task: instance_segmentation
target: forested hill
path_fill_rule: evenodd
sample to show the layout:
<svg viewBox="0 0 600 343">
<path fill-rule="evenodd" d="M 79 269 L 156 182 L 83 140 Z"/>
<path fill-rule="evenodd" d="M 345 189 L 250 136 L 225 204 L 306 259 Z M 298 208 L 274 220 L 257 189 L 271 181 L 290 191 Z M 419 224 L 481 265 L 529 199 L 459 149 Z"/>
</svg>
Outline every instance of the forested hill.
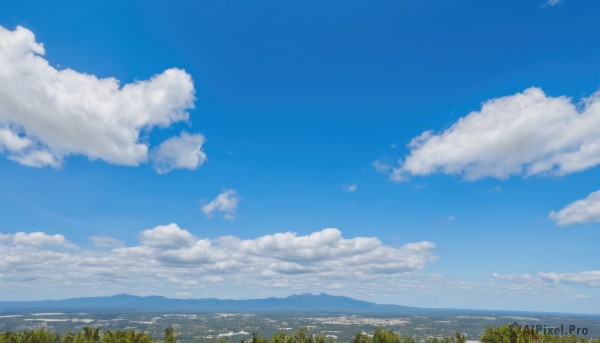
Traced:
<svg viewBox="0 0 600 343">
<path fill-rule="evenodd" d="M 27 301 L 8 301 L 0 302 L 0 311 L 130 311 L 134 312 L 141 311 L 180 311 L 213 312 L 231 311 L 236 312 L 289 312 L 294 311 L 311 312 L 350 313 L 354 312 L 359 313 L 394 312 L 401 313 L 419 312 L 418 308 L 396 305 L 385 305 L 362 301 L 346 297 L 323 294 L 316 295 L 310 294 L 294 295 L 284 298 L 272 298 L 240 300 L 226 300 L 210 298 L 200 299 L 173 299 L 160 296 L 137 296 L 124 294 L 114 296 L 78 298 L 59 300 Z"/>
</svg>

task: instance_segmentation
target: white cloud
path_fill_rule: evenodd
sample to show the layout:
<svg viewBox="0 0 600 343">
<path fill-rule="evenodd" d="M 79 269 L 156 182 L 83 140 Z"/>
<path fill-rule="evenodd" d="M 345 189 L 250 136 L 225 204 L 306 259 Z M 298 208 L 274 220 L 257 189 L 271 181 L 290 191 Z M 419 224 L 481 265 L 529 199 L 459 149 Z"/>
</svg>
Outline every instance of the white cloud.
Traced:
<svg viewBox="0 0 600 343">
<path fill-rule="evenodd" d="M 25 246 L 53 248 L 73 248 L 74 246 L 66 240 L 64 236 L 59 234 L 49 235 L 42 232 L 35 232 L 29 233 L 20 232 L 13 234 L 0 234 L 0 244 L 7 244 L 19 247 Z"/>
<path fill-rule="evenodd" d="M 498 193 L 502 191 L 502 188 L 500 186 L 496 186 L 492 188 L 488 190 L 487 189 L 487 193 Z"/>
<path fill-rule="evenodd" d="M 98 236 L 93 236 L 89 237 L 89 239 L 94 245 L 95 246 L 99 248 L 114 248 L 123 247 L 125 243 L 121 241 L 112 237 L 105 235 L 96 235 Z"/>
<path fill-rule="evenodd" d="M 600 222 L 600 191 L 596 191 L 589 194 L 586 198 L 572 202 L 562 209 L 557 212 L 553 211 L 550 211 L 549 218 L 557 223 L 558 225 L 563 226 L 581 223 L 594 222 Z"/>
<path fill-rule="evenodd" d="M 385 173 L 389 172 L 392 168 L 392 166 L 388 163 L 383 162 L 379 160 L 376 160 L 372 162 L 372 166 L 374 167 L 377 172 L 381 173 Z"/>
<path fill-rule="evenodd" d="M 357 189 L 357 184 L 351 184 L 347 185 L 343 185 L 342 188 L 344 191 L 349 192 L 355 192 Z"/>
<path fill-rule="evenodd" d="M 43 233 L 23 233 L 0 235 L 0 274 L 4 275 L 0 291 L 20 287 L 38 287 L 42 289 L 64 289 L 67 284 L 71 293 L 83 290 L 99 290 L 113 292 L 125 289 L 129 292 L 156 292 L 167 289 L 178 292 L 217 284 L 216 288 L 222 291 L 222 285 L 235 288 L 255 285 L 267 289 L 289 284 L 306 290 L 318 283 L 325 285 L 338 284 L 359 284 L 373 280 L 389 280 L 416 272 L 437 259 L 433 252 L 435 245 L 430 242 L 408 243 L 397 247 L 386 245 L 374 237 L 344 238 L 339 230 L 331 228 L 305 235 L 289 232 L 272 234 L 250 239 L 227 236 L 210 239 L 197 237 L 173 223 L 142 231 L 139 235 L 139 243 L 131 246 L 117 246 L 111 249 L 86 249 L 74 246 L 59 235 L 47 235 Z"/>
<path fill-rule="evenodd" d="M 211 217 L 215 212 L 219 212 L 223 213 L 224 219 L 231 220 L 235 219 L 235 215 L 238 204 L 240 199 L 236 190 L 228 189 L 219 194 L 216 198 L 201 207 L 201 210 L 206 216 Z"/>
<path fill-rule="evenodd" d="M 566 284 L 579 284 L 594 287 L 600 287 L 600 270 L 593 270 L 576 273 L 537 272 L 537 278 L 533 277 L 529 274 L 506 274 L 492 273 L 492 279 L 513 283 L 527 284 L 528 287 L 535 287 L 540 289 L 550 287 L 554 287 Z"/>
<path fill-rule="evenodd" d="M 452 215 L 448 216 L 445 220 L 445 222 L 449 222 L 448 223 L 456 221 L 456 217 Z"/>
<path fill-rule="evenodd" d="M 559 4 L 563 1 L 561 0 L 549 0 L 545 2 L 540 8 L 549 7 L 551 7 Z"/>
<path fill-rule="evenodd" d="M 412 140 L 409 146 L 411 150 L 408 156 L 399 162 L 398 166 L 389 172 L 393 181 L 403 181 L 410 175 L 427 175 L 435 173 L 442 173 L 462 176 L 470 181 L 486 177 L 505 179 L 512 175 L 529 176 L 543 174 L 563 175 L 584 170 L 600 164 L 600 137 L 597 133 L 597 129 L 600 125 L 600 91 L 587 98 L 578 106 L 565 96 L 554 97 L 546 96 L 540 88 L 530 88 L 514 95 L 488 100 L 482 105 L 481 110 L 472 112 L 455 123 L 449 128 L 440 133 L 427 131 Z M 379 169 L 386 170 L 379 165 Z"/>
<path fill-rule="evenodd" d="M 34 144 L 29 138 L 21 137 L 12 131 L 8 129 L 4 128 L 0 128 L 0 147 L 11 152 L 17 152 L 25 149 Z"/>
<path fill-rule="evenodd" d="M 508 281 L 515 282 L 530 282 L 533 280 L 532 279 L 531 275 L 524 273 L 526 274 L 506 274 L 492 273 L 492 278 L 498 280 Z"/>
<path fill-rule="evenodd" d="M 53 166 L 60 167 L 66 157 L 73 155 L 81 155 L 93 160 L 102 160 L 112 164 L 131 166 L 136 166 L 148 160 L 148 143 L 140 137 L 140 131 L 159 127 L 169 127 L 173 122 L 187 121 L 189 116 L 186 110 L 194 107 L 195 91 L 191 76 L 181 69 L 169 69 L 145 81 L 139 81 L 121 86 L 115 78 L 101 78 L 69 69 L 57 70 L 44 59 L 45 50 L 42 44 L 37 42 L 32 32 L 20 26 L 13 31 L 0 27 L 0 120 L 0 151 L 16 162 L 33 167 Z M 199 151 L 181 148 L 169 150 L 169 146 L 178 145 L 169 140 L 158 151 L 160 170 L 165 171 L 175 168 L 192 168 L 195 161 L 198 166 L 205 158 Z M 194 140 L 198 147 L 198 135 L 183 135 L 178 139 Z M 184 156 L 173 157 L 174 152 L 182 152 Z"/>
<path fill-rule="evenodd" d="M 152 157 L 152 162 L 156 171 L 160 174 L 167 173 L 174 169 L 188 169 L 193 170 L 204 163 L 207 158 L 205 153 L 201 150 L 205 140 L 203 135 L 197 134 L 189 134 L 183 131 L 179 137 L 173 137 L 160 144 L 154 151 Z"/>
<path fill-rule="evenodd" d="M 409 179 L 403 174 L 399 168 L 395 168 L 390 164 L 379 160 L 375 160 L 372 165 L 377 172 L 381 174 L 387 175 L 391 181 L 396 182 L 403 182 Z"/>
<path fill-rule="evenodd" d="M 173 248 L 190 246 L 194 241 L 194 239 L 190 232 L 186 230 L 181 230 L 175 223 L 163 226 L 158 226 L 152 229 L 142 231 L 139 236 L 142 245 L 151 247 L 162 248 Z"/>
<path fill-rule="evenodd" d="M 538 273 L 539 277 L 544 281 L 557 284 L 562 283 L 584 284 L 590 286 L 596 287 L 600 287 L 600 270 L 593 270 L 591 271 L 585 271 L 578 273 L 564 273 L 548 272 L 550 273 L 542 272 Z"/>
</svg>

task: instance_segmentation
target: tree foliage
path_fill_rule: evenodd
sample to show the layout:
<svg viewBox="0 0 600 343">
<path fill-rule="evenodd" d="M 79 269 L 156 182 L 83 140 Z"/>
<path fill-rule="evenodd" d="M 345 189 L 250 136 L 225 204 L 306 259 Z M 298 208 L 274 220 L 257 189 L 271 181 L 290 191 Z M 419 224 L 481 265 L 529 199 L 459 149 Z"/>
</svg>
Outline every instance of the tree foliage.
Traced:
<svg viewBox="0 0 600 343">
<path fill-rule="evenodd" d="M 137 332 L 133 330 L 114 331 L 108 330 L 102 333 L 99 328 L 84 327 L 82 332 L 75 333 L 69 332 L 61 336 L 45 329 L 26 330 L 21 332 L 10 332 L 0 333 L 0 343 L 177 343 L 176 333 L 173 327 L 167 328 L 164 332 L 164 341 L 154 339 L 143 332 Z M 532 331 L 517 330 L 507 325 L 499 328 L 487 328 L 480 338 L 481 343 L 600 343 L 600 339 L 587 339 L 573 335 L 561 336 L 542 334 Z M 451 337 L 430 337 L 423 339 L 417 339 L 409 336 L 405 337 L 394 331 L 375 328 L 372 336 L 361 331 L 354 336 L 352 343 L 466 343 L 465 336 L 459 333 Z M 292 333 L 277 333 L 269 339 L 261 337 L 254 332 L 251 339 L 241 341 L 241 343 L 331 343 L 335 342 L 334 337 L 311 333 L 307 328 L 302 328 Z M 220 338 L 216 343 L 228 343 Z"/>
<path fill-rule="evenodd" d="M 153 339 L 144 332 L 137 332 L 133 330 L 115 331 L 108 330 L 102 334 L 99 328 L 84 327 L 82 332 L 74 333 L 69 331 L 61 337 L 57 334 L 44 329 L 26 330 L 22 332 L 7 332 L 0 334 L 0 343 L 158 343 L 159 341 Z M 171 341 L 168 343 L 176 343 L 176 341 Z M 165 343 L 167 342 L 167 337 L 165 337 Z"/>
<path fill-rule="evenodd" d="M 483 343 L 600 343 L 600 339 L 588 339 L 574 335 L 556 335 L 540 333 L 533 330 L 525 330 L 507 325 L 497 328 L 487 328 L 479 340 Z"/>
</svg>

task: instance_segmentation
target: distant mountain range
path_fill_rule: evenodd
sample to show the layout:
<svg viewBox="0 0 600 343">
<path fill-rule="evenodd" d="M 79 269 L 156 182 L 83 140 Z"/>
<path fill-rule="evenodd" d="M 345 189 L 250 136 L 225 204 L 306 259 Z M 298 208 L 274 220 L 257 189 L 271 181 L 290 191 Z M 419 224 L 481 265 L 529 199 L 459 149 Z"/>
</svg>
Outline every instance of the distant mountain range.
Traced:
<svg viewBox="0 0 600 343">
<path fill-rule="evenodd" d="M 294 295 L 284 298 L 274 298 L 239 300 L 224 300 L 211 298 L 199 299 L 173 299 L 160 296 L 137 296 L 125 294 L 105 297 L 90 297 L 59 300 L 27 301 L 0 301 L 0 311 L 58 311 L 71 312 L 75 311 L 96 312 L 174 312 L 182 311 L 189 312 L 305 312 L 336 313 L 371 313 L 384 312 L 409 313 L 418 312 L 423 309 L 397 305 L 385 305 L 352 299 L 347 297 L 324 294 L 315 295 L 311 294 Z"/>
</svg>

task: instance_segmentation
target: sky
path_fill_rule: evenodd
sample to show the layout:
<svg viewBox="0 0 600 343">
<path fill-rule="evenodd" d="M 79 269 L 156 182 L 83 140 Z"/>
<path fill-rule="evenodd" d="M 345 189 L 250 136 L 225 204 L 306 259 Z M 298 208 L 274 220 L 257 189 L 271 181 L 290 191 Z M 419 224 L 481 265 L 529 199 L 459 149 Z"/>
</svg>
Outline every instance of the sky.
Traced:
<svg viewBox="0 0 600 343">
<path fill-rule="evenodd" d="M 426 307 L 600 313 L 600 3 L 591 0 L 421 1 L 310 1 L 61 1 L 3 1 L 0 22 L 0 300 L 58 299 L 123 293 L 188 298 L 257 298 L 305 293 L 327 293 L 382 303 Z"/>
</svg>

